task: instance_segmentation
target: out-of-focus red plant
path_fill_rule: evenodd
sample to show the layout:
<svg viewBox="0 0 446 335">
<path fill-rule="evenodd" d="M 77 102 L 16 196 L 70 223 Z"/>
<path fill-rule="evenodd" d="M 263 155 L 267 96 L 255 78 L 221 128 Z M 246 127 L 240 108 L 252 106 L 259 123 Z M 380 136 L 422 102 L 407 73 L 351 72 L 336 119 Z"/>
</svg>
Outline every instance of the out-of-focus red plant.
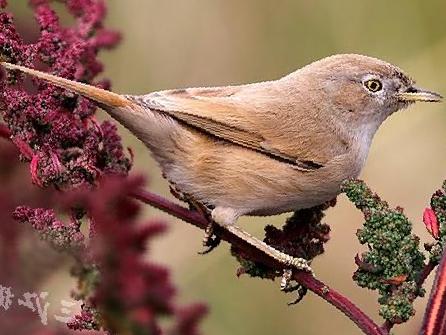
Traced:
<svg viewBox="0 0 446 335">
<path fill-rule="evenodd" d="M 43 191 L 31 185 L 29 175 L 18 159 L 18 152 L 12 144 L 1 140 L 0 147 L 0 251 L 1 268 L 0 275 L 0 284 L 3 288 L 1 294 L 0 323 L 1 333 L 8 334 L 25 335 L 29 334 L 34 335 L 42 332 L 45 328 L 36 314 L 27 309 L 17 306 L 17 299 L 22 292 L 36 291 L 45 279 L 49 269 L 55 269 L 54 264 L 62 266 L 66 263 L 63 258 L 38 240 L 30 228 L 16 223 L 11 215 L 15 207 L 22 203 L 27 203 L 34 206 L 48 206 L 52 204 L 48 192 Z M 26 256 L 31 249 L 35 257 L 31 258 Z M 59 334 L 68 334 L 68 329 L 65 333 L 62 329 Z M 9 296 L 11 301 L 7 302 L 8 294 L 14 297 Z"/>
<path fill-rule="evenodd" d="M 141 178 L 107 178 L 101 182 L 99 187 L 96 191 L 82 190 L 69 194 L 65 201 L 66 208 L 78 207 L 85 208 L 88 212 L 91 220 L 95 225 L 95 232 L 89 243 L 87 261 L 80 263 L 76 272 L 80 279 L 82 289 L 79 293 L 85 303 L 82 315 L 70 323 L 70 327 L 76 329 L 88 329 L 93 325 L 101 325 L 115 334 L 197 334 L 198 322 L 206 312 L 206 307 L 200 304 L 183 307 L 176 306 L 173 299 L 175 291 L 169 280 L 169 275 L 166 268 L 144 260 L 147 243 L 166 230 L 165 225 L 159 222 L 153 221 L 138 225 L 136 220 L 140 209 L 140 204 L 130 196 L 134 190 L 143 186 Z M 170 328 L 163 331 L 159 323 L 159 316 L 174 317 Z"/>
<path fill-rule="evenodd" d="M 164 230 L 164 225 L 154 222 L 137 226 L 138 205 L 127 196 L 135 188 L 141 186 L 142 180 L 126 177 L 131 167 L 131 158 L 125 152 L 115 125 L 107 121 L 100 123 L 93 117 L 97 107 L 88 100 L 34 79 L 29 80 L 21 74 L 0 72 L 0 117 L 5 124 L 0 124 L 0 137 L 10 138 L 18 150 L 22 161 L 28 162 L 32 182 L 41 189 L 9 201 L 13 191 L 4 189 L 0 193 L 1 215 L 8 215 L 0 224 L 1 236 L 7 243 L 1 245 L 0 251 L 8 256 L 4 268 L 17 266 L 16 250 L 10 247 L 19 243 L 18 223 L 12 221 L 12 214 L 16 221 L 30 225 L 59 252 L 69 253 L 76 262 L 73 273 L 80 282 L 74 297 L 83 301 L 81 314 L 68 322 L 70 329 L 87 331 L 104 331 L 115 334 L 196 334 L 199 322 L 207 309 L 199 304 L 186 307 L 178 307 L 173 299 L 175 291 L 165 268 L 145 260 L 145 244 Z M 30 0 L 40 32 L 35 42 L 27 43 L 17 31 L 12 15 L 4 11 L 0 12 L 0 57 L 11 62 L 37 68 L 71 79 L 107 88 L 111 85 L 107 80 L 95 81 L 95 77 L 104 69 L 96 57 L 100 50 L 114 47 L 120 40 L 119 34 L 102 26 L 107 9 L 104 0 L 60 0 L 75 19 L 73 26 L 66 27 L 61 25 L 50 0 Z M 5 176 L 18 166 L 10 157 L 18 155 L 9 147 L 0 153 Z M 170 328 L 162 329 L 158 321 L 161 316 L 171 318 Z M 70 330 L 38 330 L 40 334 L 64 334 Z M 88 237 L 81 231 L 82 225 L 89 228 Z M 38 196 L 49 200 L 39 203 L 33 200 Z M 17 279 L 8 283 L 18 289 Z M 58 219 L 60 212 L 65 213 L 65 219 Z M 0 7 L 5 8 L 8 4 L 3 0 Z M 62 211 L 60 199 L 65 199 Z"/>
</svg>

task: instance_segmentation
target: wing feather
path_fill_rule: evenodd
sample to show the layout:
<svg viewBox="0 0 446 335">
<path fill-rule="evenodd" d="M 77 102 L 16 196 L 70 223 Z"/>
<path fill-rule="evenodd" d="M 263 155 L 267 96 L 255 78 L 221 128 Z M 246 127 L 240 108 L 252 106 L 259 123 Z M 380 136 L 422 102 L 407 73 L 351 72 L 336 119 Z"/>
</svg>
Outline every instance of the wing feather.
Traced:
<svg viewBox="0 0 446 335">
<path fill-rule="evenodd" d="M 128 96 L 126 97 L 154 111 L 166 114 L 180 122 L 220 139 L 261 153 L 275 159 L 291 165 L 295 168 L 302 171 L 310 171 L 323 167 L 320 163 L 302 159 L 276 149 L 273 144 L 270 138 L 266 139 L 261 133 L 253 130 L 256 126 L 251 124 L 249 118 L 244 117 L 246 111 L 242 110 L 239 104 L 235 103 L 229 99 L 224 99 L 233 94 L 233 92 L 227 92 L 227 87 L 225 92 L 217 88 L 210 89 L 198 89 L 180 90 L 157 92 L 143 96 Z"/>
</svg>

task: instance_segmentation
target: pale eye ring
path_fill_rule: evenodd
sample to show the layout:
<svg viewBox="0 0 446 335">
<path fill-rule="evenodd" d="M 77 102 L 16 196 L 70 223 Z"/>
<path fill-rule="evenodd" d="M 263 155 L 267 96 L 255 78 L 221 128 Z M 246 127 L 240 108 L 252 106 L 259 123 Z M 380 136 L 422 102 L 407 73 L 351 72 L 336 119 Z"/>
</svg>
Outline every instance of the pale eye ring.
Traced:
<svg viewBox="0 0 446 335">
<path fill-rule="evenodd" d="M 376 79 L 370 79 L 364 82 L 364 86 L 370 91 L 374 93 L 378 92 L 378 91 L 382 90 L 383 86 L 380 80 Z"/>
</svg>

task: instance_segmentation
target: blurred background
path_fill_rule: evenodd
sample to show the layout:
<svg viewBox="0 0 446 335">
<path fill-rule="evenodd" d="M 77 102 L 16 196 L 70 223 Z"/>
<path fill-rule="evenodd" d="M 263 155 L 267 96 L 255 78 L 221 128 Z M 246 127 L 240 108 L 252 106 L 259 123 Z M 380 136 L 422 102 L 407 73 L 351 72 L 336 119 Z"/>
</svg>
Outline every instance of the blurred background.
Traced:
<svg viewBox="0 0 446 335">
<path fill-rule="evenodd" d="M 238 84 L 277 78 L 319 58 L 338 53 L 359 53 L 381 58 L 399 66 L 416 79 L 420 86 L 446 94 L 446 26 L 444 18 L 446 2 L 442 0 L 347 1 L 297 0 L 109 0 L 107 25 L 121 31 L 125 39 L 116 50 L 101 55 L 106 70 L 104 76 L 112 80 L 114 92 L 135 94 L 171 88 Z M 211 311 L 202 326 L 204 334 L 220 335 L 265 334 L 360 334 L 359 330 L 345 317 L 311 292 L 298 306 L 288 307 L 286 303 L 295 297 L 281 293 L 277 282 L 234 276 L 238 263 L 229 255 L 227 243 L 205 257 L 196 254 L 201 249 L 202 231 L 147 207 L 145 216 L 164 218 L 169 224 L 169 233 L 159 239 L 151 251 L 151 257 L 171 268 L 174 282 L 180 293 L 178 298 L 184 303 L 200 300 L 208 303 Z M 393 206 L 401 205 L 414 224 L 414 232 L 425 241 L 430 240 L 421 221 L 423 209 L 428 205 L 431 194 L 439 187 L 446 176 L 446 112 L 444 104 L 419 104 L 389 118 L 377 133 L 361 178 Z M 361 214 L 341 195 L 337 207 L 329 209 L 325 221 L 332 226 L 331 240 L 326 247 L 326 253 L 314 261 L 313 268 L 319 278 L 348 296 L 378 321 L 377 294 L 356 287 L 350 278 L 355 268 L 353 256 L 362 249 L 354 235 L 363 222 Z M 151 190 L 171 198 L 167 185 L 144 146 L 125 130 L 121 129 L 125 144 L 133 148 L 136 158 L 134 170 L 148 176 Z M 68 296 L 73 284 L 65 269 L 55 273 L 38 289 L 51 292 L 50 300 L 57 301 Z M 266 223 L 282 224 L 287 215 L 266 218 L 243 218 L 241 226 L 261 238 Z M 418 312 L 410 322 L 395 329 L 395 334 L 416 334 L 427 298 L 417 300 Z M 25 0 L 10 0 L 10 7 L 18 21 L 29 22 L 33 18 Z M 432 277 L 425 287 L 430 289 Z"/>
</svg>

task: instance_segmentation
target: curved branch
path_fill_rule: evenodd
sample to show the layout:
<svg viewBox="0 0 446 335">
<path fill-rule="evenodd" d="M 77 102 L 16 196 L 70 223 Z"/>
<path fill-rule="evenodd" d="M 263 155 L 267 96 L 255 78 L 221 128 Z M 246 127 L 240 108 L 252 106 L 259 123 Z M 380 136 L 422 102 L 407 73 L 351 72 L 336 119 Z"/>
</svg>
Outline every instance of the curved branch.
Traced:
<svg viewBox="0 0 446 335">
<path fill-rule="evenodd" d="M 311 275 L 310 273 L 300 271 L 293 273 L 293 279 L 310 290 L 335 307 L 355 323 L 365 334 L 372 335 L 383 335 L 388 334 L 383 330 L 366 314 L 347 298 Z M 198 212 L 189 210 L 160 196 L 150 192 L 142 190 L 137 190 L 131 195 L 142 202 L 159 209 L 173 216 L 191 224 L 203 230 L 207 228 L 209 223 L 207 219 Z M 243 250 L 244 255 L 248 256 L 250 260 L 256 261 L 280 271 L 284 269 L 283 265 L 271 257 L 232 234 L 232 233 L 217 226 L 216 231 L 220 238 Z"/>
</svg>

